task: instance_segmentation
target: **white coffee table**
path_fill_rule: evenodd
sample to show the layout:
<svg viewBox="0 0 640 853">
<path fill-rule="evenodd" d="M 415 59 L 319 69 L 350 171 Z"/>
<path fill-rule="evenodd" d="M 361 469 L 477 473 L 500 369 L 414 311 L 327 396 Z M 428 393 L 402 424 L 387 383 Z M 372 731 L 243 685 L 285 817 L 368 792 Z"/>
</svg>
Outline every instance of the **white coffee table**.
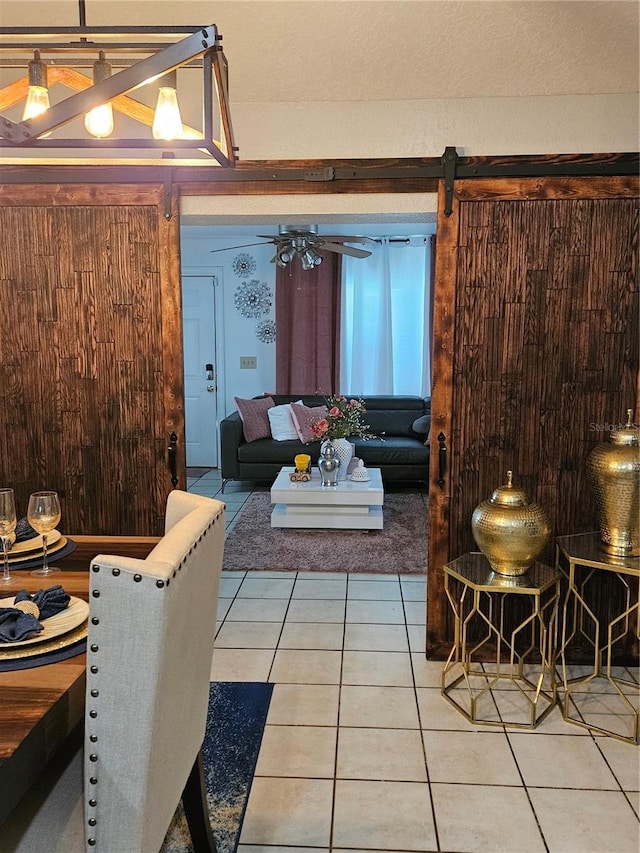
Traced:
<svg viewBox="0 0 640 853">
<path fill-rule="evenodd" d="M 322 487 L 318 469 L 312 469 L 312 478 L 310 482 L 291 482 L 288 475 L 294 471 L 294 467 L 283 467 L 271 488 L 271 502 L 274 506 L 271 517 L 271 527 L 282 528 L 382 529 L 384 493 L 380 469 L 368 469 L 370 480 L 365 482 L 341 481 L 334 487 Z"/>
</svg>

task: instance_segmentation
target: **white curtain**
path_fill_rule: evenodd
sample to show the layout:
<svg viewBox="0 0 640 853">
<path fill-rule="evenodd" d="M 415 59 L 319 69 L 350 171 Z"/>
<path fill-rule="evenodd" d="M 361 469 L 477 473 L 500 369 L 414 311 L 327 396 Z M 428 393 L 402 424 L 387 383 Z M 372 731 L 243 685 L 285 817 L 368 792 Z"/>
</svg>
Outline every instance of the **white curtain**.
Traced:
<svg viewBox="0 0 640 853">
<path fill-rule="evenodd" d="M 374 249 L 370 257 L 360 260 L 343 255 L 341 323 L 341 345 L 340 384 L 342 392 L 349 395 L 407 394 L 430 395 L 429 295 L 430 269 L 430 239 L 412 238 L 409 244 L 391 241 L 385 237 Z"/>
</svg>

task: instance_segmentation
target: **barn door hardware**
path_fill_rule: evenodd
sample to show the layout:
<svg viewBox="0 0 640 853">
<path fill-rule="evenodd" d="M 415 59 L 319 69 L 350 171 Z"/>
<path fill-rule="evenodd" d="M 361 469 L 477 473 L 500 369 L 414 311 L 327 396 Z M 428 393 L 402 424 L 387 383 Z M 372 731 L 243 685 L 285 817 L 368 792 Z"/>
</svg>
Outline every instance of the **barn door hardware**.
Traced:
<svg viewBox="0 0 640 853">
<path fill-rule="evenodd" d="M 171 483 L 174 488 L 178 485 L 177 466 L 177 444 L 178 438 L 176 433 L 172 432 L 170 436 L 170 440 L 167 453 L 168 457 L 168 465 L 171 476 Z"/>
<path fill-rule="evenodd" d="M 457 163 L 459 158 L 455 147 L 451 146 L 447 146 L 442 157 L 442 161 L 444 168 L 445 190 L 445 214 L 448 218 L 453 212 L 453 197 Z"/>
<path fill-rule="evenodd" d="M 447 451 L 445 442 L 446 438 L 444 433 L 440 432 L 437 437 L 438 443 L 438 474 L 437 485 L 443 490 L 445 486 L 446 458 Z"/>
</svg>

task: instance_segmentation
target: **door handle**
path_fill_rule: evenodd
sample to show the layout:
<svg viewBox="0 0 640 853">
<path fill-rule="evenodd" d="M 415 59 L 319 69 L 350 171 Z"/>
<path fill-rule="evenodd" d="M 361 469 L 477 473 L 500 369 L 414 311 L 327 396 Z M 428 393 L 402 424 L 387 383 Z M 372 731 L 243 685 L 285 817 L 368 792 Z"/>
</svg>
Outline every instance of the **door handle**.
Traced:
<svg viewBox="0 0 640 853">
<path fill-rule="evenodd" d="M 445 483 L 446 461 L 446 455 L 447 451 L 445 442 L 446 438 L 444 433 L 440 432 L 437 437 L 438 443 L 438 474 L 437 485 L 442 489 L 444 489 Z"/>
<path fill-rule="evenodd" d="M 177 436 L 175 432 L 172 432 L 170 436 L 170 441 L 167 452 L 169 471 L 171 475 L 171 482 L 174 488 L 178 485 L 177 468 Z"/>
<path fill-rule="evenodd" d="M 215 390 L 215 386 L 213 385 L 207 385 L 207 389 L 206 387 L 207 392 L 214 392 Z"/>
</svg>

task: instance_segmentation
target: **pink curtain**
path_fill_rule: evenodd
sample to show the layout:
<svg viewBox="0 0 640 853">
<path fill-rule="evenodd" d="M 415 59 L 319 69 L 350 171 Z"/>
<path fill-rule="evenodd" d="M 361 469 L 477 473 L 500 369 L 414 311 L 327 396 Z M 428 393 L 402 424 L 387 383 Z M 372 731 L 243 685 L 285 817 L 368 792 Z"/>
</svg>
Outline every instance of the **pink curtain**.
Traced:
<svg viewBox="0 0 640 853">
<path fill-rule="evenodd" d="M 311 270 L 303 270 L 297 257 L 284 269 L 276 270 L 276 394 L 333 394 L 339 392 L 340 301 L 341 255 L 331 252 L 322 252 L 323 263 Z"/>
</svg>

